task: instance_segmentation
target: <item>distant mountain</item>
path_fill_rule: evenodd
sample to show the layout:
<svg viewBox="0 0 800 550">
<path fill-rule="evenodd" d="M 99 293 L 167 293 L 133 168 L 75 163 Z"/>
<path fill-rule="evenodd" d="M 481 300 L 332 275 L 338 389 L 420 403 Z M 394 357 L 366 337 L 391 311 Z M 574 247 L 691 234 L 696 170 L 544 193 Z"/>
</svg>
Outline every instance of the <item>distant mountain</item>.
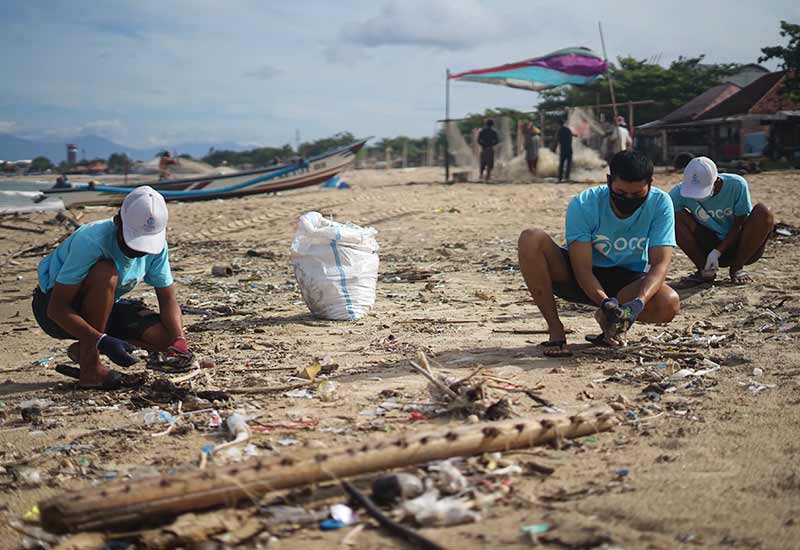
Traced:
<svg viewBox="0 0 800 550">
<path fill-rule="evenodd" d="M 137 160 L 150 160 L 164 147 L 142 148 L 134 148 L 122 145 L 97 135 L 86 135 L 68 138 L 55 142 L 22 138 L 9 134 L 0 133 L 0 160 L 11 160 L 32 159 L 40 155 L 48 158 L 55 164 L 66 160 L 66 143 L 75 143 L 78 147 L 78 159 L 107 158 L 113 153 L 125 153 L 131 158 Z M 188 143 L 172 145 L 168 148 L 178 154 L 188 154 L 195 158 L 200 158 L 206 155 L 211 147 L 217 150 L 230 150 L 239 151 L 249 149 L 232 142 L 216 143 Z"/>
</svg>

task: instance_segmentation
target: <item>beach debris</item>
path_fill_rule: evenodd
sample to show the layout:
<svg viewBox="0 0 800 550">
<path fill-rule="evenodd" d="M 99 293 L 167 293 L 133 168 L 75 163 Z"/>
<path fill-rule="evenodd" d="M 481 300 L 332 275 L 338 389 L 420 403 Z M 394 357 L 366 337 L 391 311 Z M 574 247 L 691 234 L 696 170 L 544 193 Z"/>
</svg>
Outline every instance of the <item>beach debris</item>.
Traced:
<svg viewBox="0 0 800 550">
<path fill-rule="evenodd" d="M 317 393 L 321 401 L 327 402 L 331 402 L 335 401 L 339 399 L 338 386 L 336 382 L 329 380 L 325 380 L 318 385 L 317 389 Z"/>
<path fill-rule="evenodd" d="M 145 425 L 151 425 L 161 423 L 176 423 L 176 418 L 169 412 L 156 407 L 157 408 L 149 408 L 138 411 L 136 414 L 137 421 Z"/>
<path fill-rule="evenodd" d="M 231 266 L 227 265 L 214 265 L 211 270 L 211 274 L 216 277 L 229 277 L 233 275 L 233 270 Z"/>
<path fill-rule="evenodd" d="M 450 460 L 439 461 L 428 466 L 429 471 L 437 473 L 436 485 L 444 494 L 459 494 L 467 490 L 469 485 L 466 479 L 459 469 Z"/>
<path fill-rule="evenodd" d="M 402 503 L 399 508 L 402 517 L 412 517 L 419 526 L 445 526 L 476 522 L 481 519 L 480 514 L 471 509 L 472 502 L 469 498 L 453 497 L 447 497 L 441 498 L 438 490 L 434 488 L 414 499 Z"/>
<path fill-rule="evenodd" d="M 304 486 L 323 481 L 462 456 L 526 448 L 559 440 L 576 438 L 611 429 L 618 422 L 611 407 L 603 406 L 573 415 L 551 415 L 461 426 L 430 432 L 411 432 L 376 441 L 326 450 L 306 458 L 289 455 L 272 458 L 254 457 L 243 463 L 214 467 L 213 476 L 201 469 L 133 482 L 123 479 L 113 480 L 98 486 L 65 493 L 41 502 L 42 524 L 52 532 L 74 532 L 88 530 L 102 530 L 140 524 L 153 519 L 163 520 L 174 515 L 220 505 L 230 506 L 243 500 L 250 501 L 268 492 Z"/>
<path fill-rule="evenodd" d="M 238 413 L 234 413 L 227 418 L 226 422 L 226 426 L 229 433 L 233 438 L 232 441 L 215 446 L 213 452 L 216 453 L 224 449 L 244 444 L 251 438 L 251 431 L 244 416 Z"/>
<path fill-rule="evenodd" d="M 379 505 L 386 506 L 393 504 L 401 500 L 406 500 L 416 498 L 424 492 L 424 486 L 420 478 L 412 474 L 403 472 L 380 477 L 373 481 L 371 489 L 371 496 L 373 501 Z"/>
<path fill-rule="evenodd" d="M 537 545 L 540 541 L 539 536 L 548 532 L 553 528 L 549 523 L 535 523 L 533 524 L 525 525 L 521 527 L 521 533 L 531 542 Z"/>
<path fill-rule="evenodd" d="M 343 488 L 353 501 L 363 508 L 367 514 L 377 521 L 379 525 L 393 535 L 404 540 L 413 547 L 425 550 L 444 550 L 443 547 L 411 529 L 398 523 L 384 514 L 366 495 L 364 495 L 350 483 L 346 480 L 341 482 Z"/>
</svg>

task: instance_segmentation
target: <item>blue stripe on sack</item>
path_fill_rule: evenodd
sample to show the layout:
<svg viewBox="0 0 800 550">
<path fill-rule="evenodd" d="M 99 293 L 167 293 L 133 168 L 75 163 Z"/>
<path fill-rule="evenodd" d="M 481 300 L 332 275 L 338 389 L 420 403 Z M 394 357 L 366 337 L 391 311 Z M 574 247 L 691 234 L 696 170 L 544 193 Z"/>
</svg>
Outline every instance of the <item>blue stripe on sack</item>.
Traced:
<svg viewBox="0 0 800 550">
<path fill-rule="evenodd" d="M 337 248 L 337 242 L 341 237 L 339 229 L 337 228 L 336 239 L 331 241 L 331 246 L 334 256 L 335 261 L 340 277 L 340 284 L 343 295 L 345 299 L 346 309 L 350 317 L 350 320 L 356 320 L 356 316 L 353 310 L 351 299 L 346 284 L 346 278 Z"/>
</svg>

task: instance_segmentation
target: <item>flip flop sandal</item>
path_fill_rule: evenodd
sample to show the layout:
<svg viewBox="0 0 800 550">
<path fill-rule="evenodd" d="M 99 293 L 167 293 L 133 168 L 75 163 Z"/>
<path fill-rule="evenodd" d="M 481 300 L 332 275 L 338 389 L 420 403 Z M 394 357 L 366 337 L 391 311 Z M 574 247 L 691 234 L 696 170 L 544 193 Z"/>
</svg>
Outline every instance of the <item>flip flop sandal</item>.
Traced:
<svg viewBox="0 0 800 550">
<path fill-rule="evenodd" d="M 156 353 L 151 353 L 148 357 L 146 367 L 151 370 L 153 370 L 167 374 L 175 374 L 184 373 L 192 370 L 194 358 L 192 354 L 181 354 L 162 358 L 160 354 Z"/>
<path fill-rule="evenodd" d="M 543 353 L 547 357 L 555 358 L 564 357 L 570 357 L 573 355 L 572 351 L 565 349 L 566 344 L 566 340 L 560 340 L 556 341 L 548 341 L 542 342 L 538 345 L 545 348 Z"/>
<path fill-rule="evenodd" d="M 731 275 L 731 283 L 738 285 L 744 285 L 753 282 L 752 278 L 744 269 L 737 271 Z"/>
<path fill-rule="evenodd" d="M 126 381 L 126 375 L 116 370 L 110 370 L 108 374 L 101 385 L 95 386 L 77 386 L 81 389 L 92 390 L 112 391 L 133 386 Z M 55 367 L 56 372 L 71 378 L 78 380 L 80 379 L 80 369 L 69 365 L 60 364 Z"/>
<path fill-rule="evenodd" d="M 683 280 L 687 282 L 699 285 L 700 284 L 710 284 L 714 282 L 716 278 L 716 274 L 713 278 L 704 277 L 701 271 L 697 271 L 685 277 Z"/>
<path fill-rule="evenodd" d="M 585 338 L 586 341 L 596 346 L 603 347 L 615 347 L 615 345 L 607 341 L 604 334 L 600 334 L 596 335 L 586 335 Z"/>
</svg>

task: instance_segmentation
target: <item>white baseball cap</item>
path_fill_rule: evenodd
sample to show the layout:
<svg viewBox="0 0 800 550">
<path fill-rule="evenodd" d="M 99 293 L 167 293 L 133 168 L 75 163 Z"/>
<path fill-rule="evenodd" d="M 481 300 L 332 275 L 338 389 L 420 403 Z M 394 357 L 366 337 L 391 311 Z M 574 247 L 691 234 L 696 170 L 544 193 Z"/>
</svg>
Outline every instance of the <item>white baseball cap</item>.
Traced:
<svg viewBox="0 0 800 550">
<path fill-rule="evenodd" d="M 685 167 L 680 193 L 682 197 L 699 200 L 707 198 L 713 194 L 713 188 L 718 176 L 718 172 L 716 164 L 709 158 L 701 156 L 693 158 Z"/>
<path fill-rule="evenodd" d="M 156 254 L 164 249 L 166 229 L 168 218 L 168 211 L 163 196 L 148 186 L 140 186 L 126 196 L 120 210 L 125 244 L 135 251 Z"/>
</svg>

